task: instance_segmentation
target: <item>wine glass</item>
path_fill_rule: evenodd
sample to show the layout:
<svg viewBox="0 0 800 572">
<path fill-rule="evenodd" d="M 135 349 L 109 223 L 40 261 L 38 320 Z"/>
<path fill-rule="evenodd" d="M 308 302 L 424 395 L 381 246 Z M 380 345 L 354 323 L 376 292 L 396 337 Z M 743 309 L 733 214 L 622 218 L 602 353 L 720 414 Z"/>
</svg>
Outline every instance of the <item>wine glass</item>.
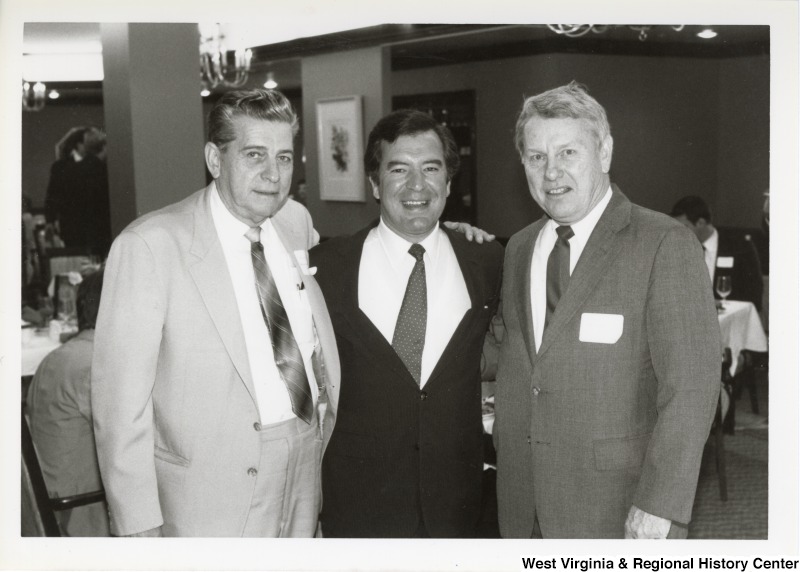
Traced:
<svg viewBox="0 0 800 572">
<path fill-rule="evenodd" d="M 722 298 L 722 302 L 721 307 L 724 311 L 725 307 L 725 301 L 727 297 L 731 294 L 732 288 L 732 283 L 731 276 L 727 275 L 716 276 L 715 286 L 717 294 Z"/>
</svg>

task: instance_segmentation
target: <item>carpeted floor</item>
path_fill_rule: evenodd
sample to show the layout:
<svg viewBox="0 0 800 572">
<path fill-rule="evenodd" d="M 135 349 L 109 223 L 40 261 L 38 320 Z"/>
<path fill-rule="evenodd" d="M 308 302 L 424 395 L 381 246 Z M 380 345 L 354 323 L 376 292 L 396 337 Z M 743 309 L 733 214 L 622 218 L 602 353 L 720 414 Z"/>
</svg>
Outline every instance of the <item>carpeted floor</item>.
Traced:
<svg viewBox="0 0 800 572">
<path fill-rule="evenodd" d="M 714 446 L 711 440 L 706 448 L 702 465 L 689 533 L 689 539 L 768 539 L 768 386 L 766 372 L 759 371 L 756 378 L 759 414 L 752 413 L 750 400 L 745 392 L 736 403 L 736 427 L 734 435 L 725 435 L 724 443 L 728 489 L 728 501 L 721 501 Z"/>
</svg>

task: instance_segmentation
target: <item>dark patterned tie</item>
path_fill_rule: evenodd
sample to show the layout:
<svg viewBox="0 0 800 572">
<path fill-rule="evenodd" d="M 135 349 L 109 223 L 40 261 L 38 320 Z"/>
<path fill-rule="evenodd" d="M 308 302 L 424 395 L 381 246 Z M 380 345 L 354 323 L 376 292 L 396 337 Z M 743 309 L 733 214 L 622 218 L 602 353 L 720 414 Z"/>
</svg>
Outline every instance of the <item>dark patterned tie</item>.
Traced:
<svg viewBox="0 0 800 572">
<path fill-rule="evenodd" d="M 406 290 L 397 321 L 392 342 L 393 347 L 417 383 L 420 384 L 422 354 L 425 340 L 427 316 L 427 295 L 425 265 L 423 259 L 425 248 L 418 244 L 413 244 L 408 251 L 416 260 L 408 281 Z"/>
<path fill-rule="evenodd" d="M 545 330 L 561 296 L 567 289 L 570 277 L 570 250 L 569 239 L 575 235 L 570 226 L 557 226 L 556 231 L 558 237 L 548 258 L 546 276 L 546 290 L 547 300 L 545 320 Z"/>
<path fill-rule="evenodd" d="M 307 423 L 311 423 L 313 412 L 313 400 L 309 389 L 309 385 L 300 350 L 293 335 L 287 315 L 265 257 L 263 247 L 260 241 L 261 227 L 252 227 L 245 234 L 251 245 L 251 257 L 254 270 L 256 288 L 262 314 L 270 334 L 277 367 L 286 386 L 291 400 L 293 412 Z"/>
</svg>

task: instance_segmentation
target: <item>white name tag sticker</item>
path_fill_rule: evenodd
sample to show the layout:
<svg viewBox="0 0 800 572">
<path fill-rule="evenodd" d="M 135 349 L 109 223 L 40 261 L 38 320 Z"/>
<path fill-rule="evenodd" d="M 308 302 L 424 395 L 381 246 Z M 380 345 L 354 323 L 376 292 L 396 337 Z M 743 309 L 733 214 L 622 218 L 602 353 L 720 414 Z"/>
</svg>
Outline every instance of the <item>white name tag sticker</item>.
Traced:
<svg viewBox="0 0 800 572">
<path fill-rule="evenodd" d="M 624 316 L 619 314 L 587 313 L 583 313 L 581 317 L 579 340 L 583 342 L 610 344 L 617 343 L 623 332 Z"/>
<path fill-rule="evenodd" d="M 723 257 L 717 257 L 716 268 L 733 268 L 734 264 L 734 257 L 730 256 Z"/>
</svg>

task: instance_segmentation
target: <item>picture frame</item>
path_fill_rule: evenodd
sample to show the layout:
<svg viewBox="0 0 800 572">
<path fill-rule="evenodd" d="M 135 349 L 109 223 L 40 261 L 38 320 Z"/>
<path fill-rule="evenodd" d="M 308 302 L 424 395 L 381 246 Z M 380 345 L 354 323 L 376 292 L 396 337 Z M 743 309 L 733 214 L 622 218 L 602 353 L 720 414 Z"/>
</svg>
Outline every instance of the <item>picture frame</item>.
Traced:
<svg viewBox="0 0 800 572">
<path fill-rule="evenodd" d="M 365 177 L 363 165 L 363 135 L 362 96 L 355 95 L 316 100 L 320 198 L 326 201 L 365 202 Z"/>
</svg>

